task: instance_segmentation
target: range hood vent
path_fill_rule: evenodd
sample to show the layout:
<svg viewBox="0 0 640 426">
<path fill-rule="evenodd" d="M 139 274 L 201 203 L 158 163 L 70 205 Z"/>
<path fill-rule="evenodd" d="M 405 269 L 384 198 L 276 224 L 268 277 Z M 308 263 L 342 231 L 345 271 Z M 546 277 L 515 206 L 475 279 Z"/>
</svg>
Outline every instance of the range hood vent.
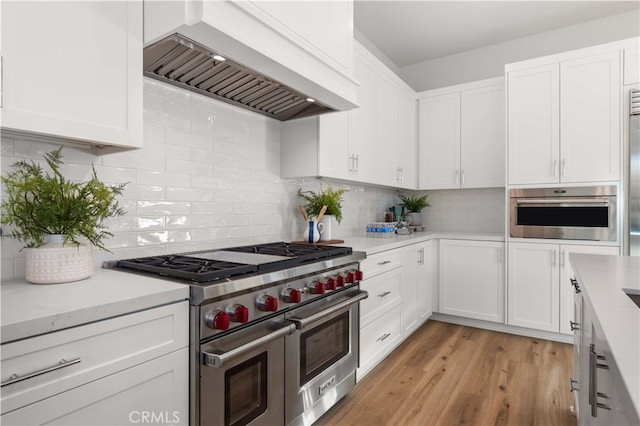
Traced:
<svg viewBox="0 0 640 426">
<path fill-rule="evenodd" d="M 282 84 L 250 70 L 226 57 L 219 58 L 218 53 L 177 33 L 144 48 L 144 75 L 210 97 L 256 112 L 281 121 L 317 115 L 335 110 L 316 101 Z"/>
</svg>

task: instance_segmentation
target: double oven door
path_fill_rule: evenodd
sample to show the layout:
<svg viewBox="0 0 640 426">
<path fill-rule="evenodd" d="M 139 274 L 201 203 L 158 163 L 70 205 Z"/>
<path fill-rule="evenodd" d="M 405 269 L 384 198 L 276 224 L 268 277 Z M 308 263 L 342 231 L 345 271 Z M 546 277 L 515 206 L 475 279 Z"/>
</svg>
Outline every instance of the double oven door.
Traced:
<svg viewBox="0 0 640 426">
<path fill-rule="evenodd" d="M 296 331 L 285 338 L 286 346 L 285 359 L 286 363 L 285 376 L 285 425 L 311 424 L 323 414 L 337 401 L 355 386 L 355 372 L 358 366 L 359 316 L 359 301 L 367 297 L 367 293 L 354 287 L 297 309 L 286 314 L 287 319 L 296 324 Z"/>
<path fill-rule="evenodd" d="M 195 378 L 196 383 L 194 400 L 197 405 L 194 410 L 192 424 L 203 425 L 239 426 L 244 425 L 284 425 L 284 336 L 293 332 L 296 326 L 279 316 L 214 340 L 200 346 L 199 362 L 199 377 Z"/>
</svg>

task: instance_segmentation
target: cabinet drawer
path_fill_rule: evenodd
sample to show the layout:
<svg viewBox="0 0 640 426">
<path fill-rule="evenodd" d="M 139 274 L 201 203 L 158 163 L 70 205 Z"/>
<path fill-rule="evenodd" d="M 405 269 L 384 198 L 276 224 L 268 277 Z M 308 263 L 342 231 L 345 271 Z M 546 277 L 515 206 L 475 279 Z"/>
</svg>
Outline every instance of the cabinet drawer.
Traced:
<svg viewBox="0 0 640 426">
<path fill-rule="evenodd" d="M 401 303 L 401 282 L 402 278 L 401 269 L 396 269 L 376 276 L 372 278 L 361 281 L 360 288 L 370 293 L 368 298 L 360 302 L 360 309 L 361 325 L 365 325 L 383 314 L 397 304 Z"/>
<path fill-rule="evenodd" d="M 402 250 L 398 249 L 374 254 L 370 256 L 368 255 L 366 259 L 360 262 L 360 268 L 363 272 L 365 279 L 371 278 L 382 273 L 402 266 Z"/>
<path fill-rule="evenodd" d="M 364 327 L 361 328 L 360 335 L 360 368 L 358 372 L 358 379 L 373 368 L 387 355 L 392 351 L 401 340 L 401 307 L 398 306 Z"/>
<path fill-rule="evenodd" d="M 2 367 L 1 378 L 3 385 L 1 392 L 2 414 L 51 396 L 179 349 L 188 346 L 188 301 L 178 303 L 51 333 L 3 345 L 1 357 Z M 25 379 L 10 383 L 17 376 Z"/>
<path fill-rule="evenodd" d="M 69 425 L 104 425 L 161 424 L 188 425 L 188 347 L 179 350 L 87 384 L 34 403 L 1 416 L 0 421 L 7 425 L 39 425 L 51 423 Z M 148 413 L 153 413 L 155 419 L 150 423 Z"/>
</svg>

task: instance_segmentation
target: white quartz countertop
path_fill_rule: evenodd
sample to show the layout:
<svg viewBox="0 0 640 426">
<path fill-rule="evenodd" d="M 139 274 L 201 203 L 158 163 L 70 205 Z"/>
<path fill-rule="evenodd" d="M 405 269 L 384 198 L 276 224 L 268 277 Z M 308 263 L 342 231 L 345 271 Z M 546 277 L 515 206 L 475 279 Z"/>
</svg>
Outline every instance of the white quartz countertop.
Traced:
<svg viewBox="0 0 640 426">
<path fill-rule="evenodd" d="M 5 343 L 125 314 L 189 299 L 189 286 L 160 279 L 133 274 L 115 270 L 96 269 L 91 277 L 85 280 L 60 284 L 39 285 L 31 284 L 23 280 L 4 281 L 0 284 L 1 296 L 1 342 Z"/>
<path fill-rule="evenodd" d="M 636 416 L 640 413 L 640 309 L 625 293 L 622 289 L 628 289 L 640 294 L 640 257 L 578 254 L 571 254 L 570 258 L 584 297 L 588 298 L 595 311 L 596 319 L 602 330 L 610 348 L 613 360 L 618 369 L 629 394 L 635 406 Z"/>
<path fill-rule="evenodd" d="M 403 247 L 412 244 L 414 244 L 434 239 L 450 239 L 492 241 L 505 241 L 505 236 L 501 233 L 439 232 L 415 232 L 409 235 L 397 235 L 387 238 L 373 238 L 360 235 L 345 237 L 342 245 L 350 247 L 355 251 L 363 251 L 370 255 L 384 251 Z"/>
</svg>

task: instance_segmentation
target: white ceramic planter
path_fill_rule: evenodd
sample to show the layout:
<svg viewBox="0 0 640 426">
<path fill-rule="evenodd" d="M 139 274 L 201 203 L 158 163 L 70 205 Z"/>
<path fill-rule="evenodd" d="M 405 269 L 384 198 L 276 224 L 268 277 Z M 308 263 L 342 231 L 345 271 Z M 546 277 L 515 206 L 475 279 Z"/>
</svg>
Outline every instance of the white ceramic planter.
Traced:
<svg viewBox="0 0 640 426">
<path fill-rule="evenodd" d="M 409 219 L 409 225 L 412 226 L 421 226 L 422 224 L 422 214 L 419 212 L 409 212 L 405 214 L 406 218 Z"/>
<path fill-rule="evenodd" d="M 46 243 L 42 247 L 25 249 L 26 259 L 26 280 L 35 284 L 50 284 L 70 282 L 86 279 L 92 275 L 93 271 L 92 246 L 86 245 L 63 245 L 62 240 L 62 235 L 52 235 L 47 237 Z"/>
</svg>

